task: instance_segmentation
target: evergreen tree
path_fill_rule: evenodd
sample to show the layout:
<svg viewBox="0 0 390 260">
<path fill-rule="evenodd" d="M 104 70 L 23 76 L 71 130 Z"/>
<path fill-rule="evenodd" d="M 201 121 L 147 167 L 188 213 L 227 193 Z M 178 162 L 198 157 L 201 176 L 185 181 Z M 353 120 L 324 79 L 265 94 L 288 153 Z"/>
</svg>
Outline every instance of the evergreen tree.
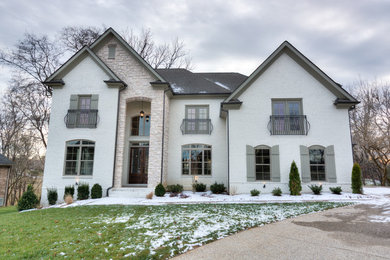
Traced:
<svg viewBox="0 0 390 260">
<path fill-rule="evenodd" d="M 289 183 L 290 195 L 301 195 L 300 193 L 302 189 L 301 184 L 301 182 L 298 169 L 294 160 L 291 165 L 289 177 Z"/>
<path fill-rule="evenodd" d="M 38 205 L 39 201 L 33 190 L 33 186 L 32 185 L 28 185 L 26 193 L 25 191 L 22 196 L 18 202 L 18 204 L 17 206 L 19 211 L 30 209 L 32 209 L 36 207 Z"/>
<path fill-rule="evenodd" d="M 352 192 L 357 194 L 361 194 L 363 193 L 362 184 L 362 180 L 361 169 L 359 165 L 360 164 L 355 163 L 353 166 L 352 172 L 352 176 L 351 181 L 352 179 Z"/>
</svg>

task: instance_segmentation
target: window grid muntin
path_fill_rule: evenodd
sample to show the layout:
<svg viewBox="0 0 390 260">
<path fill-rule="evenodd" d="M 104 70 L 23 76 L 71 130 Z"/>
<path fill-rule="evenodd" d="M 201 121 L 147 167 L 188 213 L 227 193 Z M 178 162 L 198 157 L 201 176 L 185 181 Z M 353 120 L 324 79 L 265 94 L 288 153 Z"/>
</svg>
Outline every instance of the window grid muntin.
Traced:
<svg viewBox="0 0 390 260">
<path fill-rule="evenodd" d="M 187 175 L 189 176 L 194 175 L 198 175 L 211 176 L 212 171 L 211 166 L 212 168 L 212 154 L 210 145 L 194 144 L 188 145 L 182 145 L 182 175 Z M 198 160 L 192 160 L 192 156 L 198 156 L 201 155 L 200 161 Z"/>
<path fill-rule="evenodd" d="M 271 180 L 271 153 L 269 148 L 261 147 L 263 148 L 256 148 L 255 151 L 255 176 L 256 180 Z"/>
<path fill-rule="evenodd" d="M 309 161 L 310 167 L 311 181 L 326 181 L 326 177 L 325 158 L 325 152 L 324 148 L 318 147 L 314 148 L 310 148 L 309 151 Z M 315 158 L 315 156 L 320 156 L 320 158 Z"/>
<path fill-rule="evenodd" d="M 70 141 L 67 141 L 66 144 L 65 165 L 64 174 L 66 176 L 92 176 L 93 174 L 94 153 L 95 147 L 95 142 L 87 140 L 74 140 Z M 71 157 L 73 159 L 69 159 L 68 153 L 69 147 L 71 151 L 73 147 L 76 148 L 76 154 L 77 158 Z M 75 170 L 75 174 L 68 173 L 68 169 L 70 168 Z M 86 169 L 90 169 L 90 174 L 82 174 Z M 83 151 L 88 150 L 92 151 L 92 156 Z M 86 155 L 91 156 L 86 159 Z M 84 159 L 82 157 L 84 153 Z M 70 166 L 67 165 L 74 165 Z M 70 153 L 73 154 L 75 153 Z"/>
<path fill-rule="evenodd" d="M 207 105 L 187 105 L 186 108 L 185 119 L 191 119 L 195 121 L 186 121 L 186 124 L 185 129 L 189 131 L 194 132 L 199 131 L 204 132 L 209 130 L 209 124 L 210 123 L 205 120 L 201 121 L 201 120 L 197 121 L 196 119 L 209 119 L 209 106 Z"/>
</svg>

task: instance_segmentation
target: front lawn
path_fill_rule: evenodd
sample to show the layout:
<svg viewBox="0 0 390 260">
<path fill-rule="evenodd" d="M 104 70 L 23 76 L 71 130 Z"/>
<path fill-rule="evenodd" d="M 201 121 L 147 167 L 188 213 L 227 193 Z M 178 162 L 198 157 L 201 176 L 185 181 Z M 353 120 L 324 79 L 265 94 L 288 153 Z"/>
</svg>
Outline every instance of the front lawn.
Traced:
<svg viewBox="0 0 390 260">
<path fill-rule="evenodd" d="M 63 208 L 55 208 L 18 213 L 15 208 L 6 208 L 0 209 L 0 258 L 45 258 L 50 259 L 54 257 L 116 259 L 125 257 L 145 259 L 168 258 L 204 244 L 245 229 L 299 215 L 347 205 L 348 203 L 317 202 L 313 203 L 254 204 L 200 204 L 149 206 L 86 206 Z"/>
</svg>

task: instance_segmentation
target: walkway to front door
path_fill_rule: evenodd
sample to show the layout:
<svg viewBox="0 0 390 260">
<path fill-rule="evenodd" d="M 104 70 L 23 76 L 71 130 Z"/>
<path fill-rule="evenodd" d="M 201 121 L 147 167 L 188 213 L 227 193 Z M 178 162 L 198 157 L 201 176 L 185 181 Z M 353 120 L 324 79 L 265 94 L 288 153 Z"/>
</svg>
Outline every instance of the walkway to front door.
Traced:
<svg viewBox="0 0 390 260">
<path fill-rule="evenodd" d="M 147 142 L 139 142 L 135 143 L 135 142 L 130 144 L 130 157 L 129 159 L 130 163 L 129 168 L 129 184 L 147 184 L 148 169 L 149 147 L 149 143 Z"/>
</svg>

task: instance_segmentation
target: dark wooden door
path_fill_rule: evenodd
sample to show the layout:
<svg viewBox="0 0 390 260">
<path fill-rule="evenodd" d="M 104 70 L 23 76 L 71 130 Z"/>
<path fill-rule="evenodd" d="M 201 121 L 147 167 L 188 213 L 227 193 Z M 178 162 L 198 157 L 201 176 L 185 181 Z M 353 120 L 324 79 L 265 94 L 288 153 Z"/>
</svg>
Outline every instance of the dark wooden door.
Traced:
<svg viewBox="0 0 390 260">
<path fill-rule="evenodd" d="M 147 184 L 148 162 L 148 158 L 149 148 L 147 147 L 130 147 L 130 154 L 129 175 L 129 184 Z"/>
</svg>

